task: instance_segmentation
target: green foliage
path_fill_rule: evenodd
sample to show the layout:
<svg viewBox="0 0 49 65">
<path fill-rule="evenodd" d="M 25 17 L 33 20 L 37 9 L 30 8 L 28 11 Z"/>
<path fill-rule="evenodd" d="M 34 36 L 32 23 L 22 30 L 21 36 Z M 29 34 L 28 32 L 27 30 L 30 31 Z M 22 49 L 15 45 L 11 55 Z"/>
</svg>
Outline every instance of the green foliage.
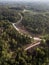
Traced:
<svg viewBox="0 0 49 65">
<path fill-rule="evenodd" d="M 47 33 L 48 35 L 49 31 L 49 17 L 44 14 L 37 14 L 39 13 L 35 14 L 31 13 L 33 14 L 25 14 L 24 12 L 24 17 L 21 23 L 22 23 L 22 27 L 23 26 L 30 32 L 34 34 L 46 34 Z"/>
<path fill-rule="evenodd" d="M 1 16 L 4 16 L 4 18 L 6 18 L 6 16 L 8 17 L 8 16 L 12 16 L 11 11 L 8 13 L 7 9 L 5 13 L 2 11 L 0 12 L 1 15 L 0 15 L 0 65 L 48 65 L 49 64 L 49 39 L 48 38 L 49 38 L 49 36 L 45 36 L 44 40 L 45 39 L 45 42 L 43 42 L 42 40 L 41 45 L 33 50 L 33 49 L 31 53 L 29 51 L 24 51 L 24 49 L 23 49 L 24 45 L 31 43 L 31 39 L 28 36 L 22 35 L 19 33 L 13 27 L 11 23 L 12 17 L 11 20 L 8 19 L 8 20 L 7 19 L 4 19 Z M 4 14 L 2 15 L 1 12 Z M 32 23 L 30 23 L 31 25 Z M 29 23 L 26 23 L 29 24 Z M 30 19 L 29 19 L 30 20 Z M 29 21 L 30 22 L 30 21 Z M 48 24 L 47 25 L 48 25 Z"/>
<path fill-rule="evenodd" d="M 17 11 L 9 9 L 9 8 L 2 7 L 1 9 L 0 7 L 0 20 L 7 20 L 11 22 L 18 22 L 16 21 L 20 19 L 20 16 L 19 16 Z"/>
</svg>

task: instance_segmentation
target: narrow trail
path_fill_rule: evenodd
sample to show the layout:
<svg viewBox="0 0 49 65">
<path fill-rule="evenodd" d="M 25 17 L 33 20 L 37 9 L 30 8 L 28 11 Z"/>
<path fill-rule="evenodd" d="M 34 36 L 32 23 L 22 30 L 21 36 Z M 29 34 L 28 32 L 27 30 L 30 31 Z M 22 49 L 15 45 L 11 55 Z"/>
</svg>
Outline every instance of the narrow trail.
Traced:
<svg viewBox="0 0 49 65">
<path fill-rule="evenodd" d="M 33 38 L 35 41 L 39 41 L 34 44 L 32 42 L 32 46 L 31 44 L 23 50 L 25 50 L 25 51 L 29 50 L 29 49 L 34 47 L 40 44 L 41 40 L 39 37 L 35 37 Z M 13 27 L 19 32 L 21 33 L 25 33 L 20 31 L 21 29 L 18 28 L 17 25 L 22 21 L 23 17 L 21 14 L 22 13 L 19 13 L 17 14 L 21 17 L 20 20 L 15 23 L 12 23 Z M 25 8 L 22 12 L 24 13 L 25 12 L 26 12 Z M 32 34 L 31 36 L 29 33 L 30 37 L 31 38 L 32 38 Z M 28 10 L 27 9 L 27 11 L 28 11 Z M 27 33 L 27 32 L 26 31 L 26 33 Z"/>
<path fill-rule="evenodd" d="M 18 23 L 14 23 L 17 25 L 22 21 L 23 17 L 20 13 L 17 14 L 21 17 L 19 21 L 16 22 Z"/>
<path fill-rule="evenodd" d="M 15 25 L 17 25 L 22 21 L 23 17 L 20 13 L 17 14 L 21 17 L 20 20 L 19 19 L 16 23 L 12 23 L 13 27 L 19 32 L 19 28 L 17 28 L 17 26 Z"/>
<path fill-rule="evenodd" d="M 28 47 L 24 49 L 26 51 L 40 44 L 40 42 L 36 42 L 38 43 L 33 44 Z"/>
</svg>

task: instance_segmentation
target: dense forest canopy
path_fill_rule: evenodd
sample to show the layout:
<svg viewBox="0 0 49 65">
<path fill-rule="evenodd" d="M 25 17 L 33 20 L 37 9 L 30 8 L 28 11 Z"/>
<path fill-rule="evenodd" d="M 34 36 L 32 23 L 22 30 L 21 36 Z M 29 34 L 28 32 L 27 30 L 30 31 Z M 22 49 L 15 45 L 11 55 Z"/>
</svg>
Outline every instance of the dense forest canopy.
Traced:
<svg viewBox="0 0 49 65">
<path fill-rule="evenodd" d="M 8 8 L 0 7 L 0 65 L 49 65 L 49 16 L 47 14 L 44 16 L 40 14 L 31 15 L 31 14 L 28 15 L 24 13 L 24 15 L 22 12 L 23 17 L 24 17 L 21 23 L 22 23 L 25 28 L 30 32 L 34 33 L 35 34 L 46 34 L 42 36 L 41 37 L 42 41 L 40 42 L 42 43 L 33 49 L 31 49 L 31 52 L 27 51 L 24 50 L 24 46 L 28 45 L 26 44 L 31 44 L 31 38 L 26 35 L 22 34 L 21 34 L 17 31 L 15 29 L 12 25 L 12 23 L 13 23 L 17 22 L 20 18 L 21 17 L 17 14 L 22 11 L 18 11 L 14 9 L 16 8 L 12 9 L 11 9 L 7 7 Z"/>
<path fill-rule="evenodd" d="M 3 7 L 1 8 L 0 6 L 0 20 L 7 20 L 11 22 L 18 22 L 16 21 L 20 19 L 20 17 L 18 14 L 18 11 L 17 11 L 10 9 Z"/>
<path fill-rule="evenodd" d="M 22 23 L 23 26 L 30 32 L 34 34 L 47 34 L 45 33 L 49 34 L 49 16 L 47 15 L 45 14 L 47 13 L 42 13 L 44 14 L 40 13 L 39 14 L 37 13 L 33 14 L 35 13 L 30 14 L 26 14 L 25 12 L 24 17 L 21 23 Z"/>
</svg>

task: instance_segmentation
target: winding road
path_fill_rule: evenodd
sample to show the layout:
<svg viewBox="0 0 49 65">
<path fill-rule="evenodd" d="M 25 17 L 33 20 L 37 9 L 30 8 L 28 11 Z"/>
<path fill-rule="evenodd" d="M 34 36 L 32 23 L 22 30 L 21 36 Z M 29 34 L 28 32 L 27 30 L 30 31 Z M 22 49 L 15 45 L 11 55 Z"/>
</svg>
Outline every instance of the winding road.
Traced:
<svg viewBox="0 0 49 65">
<path fill-rule="evenodd" d="M 24 49 L 25 51 L 29 50 L 29 49 L 34 47 L 40 44 L 41 40 L 39 37 L 35 37 L 33 38 L 36 42 L 37 41 L 34 45 L 33 42 L 31 46 L 31 44 Z M 21 13 L 19 13 L 17 14 L 21 17 L 20 20 L 15 23 L 12 23 L 13 27 L 19 32 L 22 33 L 20 30 L 17 26 L 21 21 L 22 21 L 23 17 L 21 14 Z M 24 13 L 25 12 L 26 12 L 25 8 L 22 12 Z M 31 38 L 33 37 L 29 34 L 31 37 L 29 38 Z M 27 11 L 28 11 L 28 10 L 27 9 Z"/>
<path fill-rule="evenodd" d="M 16 27 L 16 25 L 17 25 L 22 21 L 23 17 L 20 13 L 17 14 L 21 17 L 20 20 L 15 23 L 12 23 L 13 27 L 19 32 L 19 28 Z"/>
</svg>

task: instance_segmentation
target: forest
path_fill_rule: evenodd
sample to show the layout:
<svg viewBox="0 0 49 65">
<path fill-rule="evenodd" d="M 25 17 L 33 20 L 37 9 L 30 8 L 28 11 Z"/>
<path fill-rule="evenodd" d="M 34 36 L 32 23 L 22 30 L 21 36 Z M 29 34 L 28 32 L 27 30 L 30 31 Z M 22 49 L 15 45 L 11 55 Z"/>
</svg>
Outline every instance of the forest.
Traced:
<svg viewBox="0 0 49 65">
<path fill-rule="evenodd" d="M 15 10 L 16 9 L 11 9 L 7 7 L 8 8 L 2 8 L 4 7 L 1 8 L 0 6 L 0 65 L 49 65 L 49 18 L 46 16 L 40 15 L 42 14 L 37 14 L 32 16 L 30 15 L 26 15 L 24 12 L 23 17 L 24 17 L 21 23 L 24 27 L 25 25 L 25 27 L 28 31 L 33 33 L 34 34 L 40 34 L 41 35 L 42 34 L 44 36 L 41 36 L 41 40 L 42 39 L 40 43 L 42 43 L 33 49 L 31 49 L 31 52 L 27 51 L 25 51 L 23 47 L 26 45 L 31 43 L 31 38 L 24 34 L 21 35 L 18 31 L 17 32 L 13 26 L 12 27 L 12 23 L 13 23 L 17 22 L 20 18 L 20 16 L 18 14 L 19 11 Z"/>
<path fill-rule="evenodd" d="M 41 34 L 39 35 L 49 34 L 49 18 L 48 13 L 43 12 L 45 13 L 41 12 L 43 13 L 34 12 L 32 13 L 28 12 L 27 14 L 27 12 L 23 14 L 24 17 L 21 23 L 22 25 L 23 26 L 30 32 L 34 34 Z"/>
</svg>

